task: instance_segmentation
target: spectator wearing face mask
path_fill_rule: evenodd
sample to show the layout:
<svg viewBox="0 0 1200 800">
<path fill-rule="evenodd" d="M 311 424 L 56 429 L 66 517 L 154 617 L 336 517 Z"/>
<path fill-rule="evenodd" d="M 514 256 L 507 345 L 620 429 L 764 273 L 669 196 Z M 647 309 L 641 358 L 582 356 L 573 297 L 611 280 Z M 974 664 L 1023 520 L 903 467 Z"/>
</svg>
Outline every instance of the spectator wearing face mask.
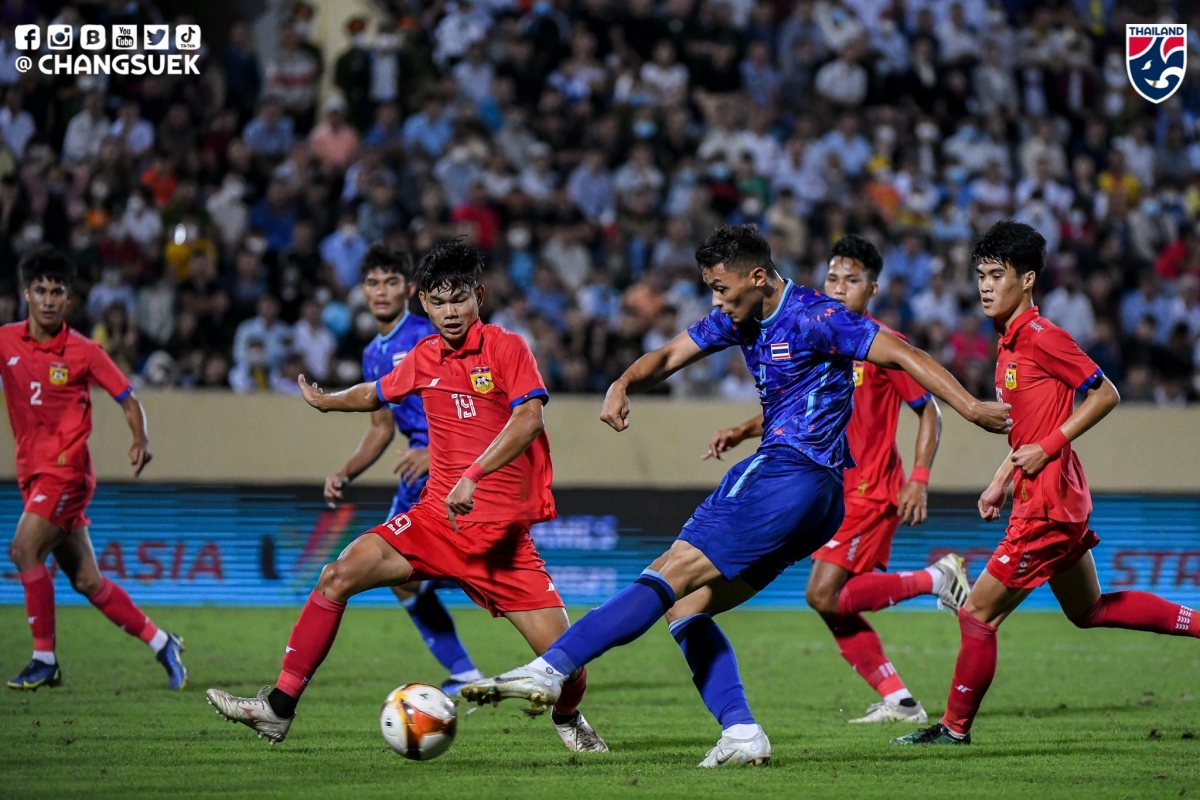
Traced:
<svg viewBox="0 0 1200 800">
<path fill-rule="evenodd" d="M 369 246 L 367 240 L 360 234 L 354 212 L 346 211 L 341 215 L 337 229 L 322 240 L 320 246 L 320 257 L 344 292 L 348 291 L 358 285 L 360 263 Z"/>
</svg>

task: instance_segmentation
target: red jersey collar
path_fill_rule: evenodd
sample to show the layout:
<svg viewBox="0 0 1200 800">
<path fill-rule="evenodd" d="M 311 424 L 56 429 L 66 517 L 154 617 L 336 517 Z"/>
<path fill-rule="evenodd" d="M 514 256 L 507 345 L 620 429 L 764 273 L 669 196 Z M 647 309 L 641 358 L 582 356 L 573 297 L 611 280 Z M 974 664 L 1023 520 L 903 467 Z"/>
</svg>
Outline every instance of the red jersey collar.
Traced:
<svg viewBox="0 0 1200 800">
<path fill-rule="evenodd" d="M 1032 321 L 1040 315 L 1039 309 L 1035 304 L 1012 320 L 1006 331 L 1000 336 L 1000 344 L 1008 345 L 1016 336 L 1019 330 Z"/>
<path fill-rule="evenodd" d="M 24 324 L 22 331 L 22 338 L 32 343 L 36 349 L 60 353 L 64 352 L 68 338 L 70 334 L 69 327 L 65 321 L 62 324 L 59 333 L 55 335 L 45 342 L 39 342 L 33 337 L 30 331 L 30 321 L 27 319 Z"/>
<path fill-rule="evenodd" d="M 483 347 L 483 324 L 481 320 L 476 320 L 468 329 L 464 342 L 459 348 L 455 349 L 447 347 L 444 340 L 439 337 L 440 351 L 440 360 L 443 361 L 447 358 L 455 356 L 481 352 Z"/>
</svg>

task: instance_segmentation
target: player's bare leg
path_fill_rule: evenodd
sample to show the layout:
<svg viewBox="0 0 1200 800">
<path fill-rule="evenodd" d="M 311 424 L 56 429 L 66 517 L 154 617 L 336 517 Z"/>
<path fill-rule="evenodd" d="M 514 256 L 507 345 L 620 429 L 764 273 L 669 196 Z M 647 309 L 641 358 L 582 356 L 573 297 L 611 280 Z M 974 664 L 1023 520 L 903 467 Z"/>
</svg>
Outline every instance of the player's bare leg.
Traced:
<svg viewBox="0 0 1200 800">
<path fill-rule="evenodd" d="M 1102 593 L 1092 553 L 1088 551 L 1073 567 L 1050 579 L 1049 583 L 1065 615 L 1079 628 L 1109 627 L 1200 638 L 1200 617 L 1194 610 L 1148 592 L 1130 591 Z"/>
<path fill-rule="evenodd" d="M 894 590 L 904 591 L 902 580 L 907 576 L 914 585 L 921 579 L 921 585 L 911 587 L 909 596 L 931 592 L 934 587 L 934 579 L 928 570 L 907 574 L 869 573 L 857 576 L 843 566 L 827 561 L 814 560 L 806 590 L 806 599 L 810 607 L 819 613 L 833 635 L 844 658 L 880 696 L 880 700 L 868 707 L 866 715 L 850 721 L 854 723 L 868 723 L 892 721 L 926 722 L 928 717 L 922 706 L 911 694 L 885 653 L 879 636 L 855 605 L 860 598 L 846 589 L 860 578 L 883 576 L 893 578 Z"/>
<path fill-rule="evenodd" d="M 770 761 L 772 745 L 750 711 L 740 676 L 736 656 L 727 638 L 713 619 L 715 615 L 736 607 L 755 595 L 759 591 L 742 579 L 731 582 L 722 578 L 679 599 L 666 614 L 670 632 L 682 650 L 693 675 L 693 680 L 706 706 L 722 727 L 722 736 L 698 767 L 712 767 L 741 764 L 764 765 Z"/>
<path fill-rule="evenodd" d="M 179 636 L 161 629 L 136 605 L 122 587 L 101 574 L 87 526 L 76 529 L 53 548 L 53 553 L 58 563 L 68 577 L 74 590 L 85 597 L 107 618 L 129 635 L 136 637 L 147 644 L 168 675 L 169 686 L 173 690 L 182 690 L 186 686 L 188 672 L 182 661 L 184 642 Z"/>
<path fill-rule="evenodd" d="M 62 681 L 61 670 L 57 663 L 55 651 L 56 623 L 53 579 L 45 564 L 46 558 L 66 533 L 42 516 L 26 512 L 21 517 L 9 548 L 9 557 L 18 573 L 24 589 L 27 615 L 34 642 L 33 657 L 21 673 L 7 682 L 9 689 L 35 690 L 43 686 L 57 687 Z"/>
<path fill-rule="evenodd" d="M 609 748 L 578 710 L 587 686 L 587 667 L 581 667 L 558 684 L 559 694 L 552 707 L 552 718 L 556 731 L 569 750 L 581 752 L 608 752 Z M 554 607 L 541 609 L 505 613 L 506 617 L 522 635 L 537 656 L 543 655 L 549 648 L 569 627 L 569 620 L 563 607 Z M 537 714 L 542 712 L 531 708 L 527 713 Z"/>
<path fill-rule="evenodd" d="M 364 533 L 342 551 L 337 560 L 325 566 L 290 635 L 283 660 L 282 670 L 273 690 L 265 685 L 255 697 L 238 697 L 217 689 L 209 689 L 206 693 L 209 702 L 229 721 L 243 723 L 274 744 L 283 741 L 294 719 L 296 705 L 306 686 L 332 647 L 348 598 L 373 588 L 401 585 L 407 581 L 412 572 L 410 563 L 376 533 Z"/>
<path fill-rule="evenodd" d="M 476 668 L 468 652 L 458 636 L 454 620 L 436 592 L 436 581 L 409 582 L 401 586 L 391 587 L 393 593 L 407 612 L 430 652 L 450 674 L 441 684 L 441 690 L 454 699 L 464 683 L 483 678 L 483 674 Z"/>
<path fill-rule="evenodd" d="M 959 612 L 961 643 L 945 713 L 940 721 L 931 727 L 892 740 L 893 744 L 967 744 L 971 742 L 970 730 L 981 703 L 995 675 L 997 659 L 997 632 L 999 626 L 1033 590 L 1009 588 L 985 571 L 974 586 L 966 604 Z"/>
</svg>

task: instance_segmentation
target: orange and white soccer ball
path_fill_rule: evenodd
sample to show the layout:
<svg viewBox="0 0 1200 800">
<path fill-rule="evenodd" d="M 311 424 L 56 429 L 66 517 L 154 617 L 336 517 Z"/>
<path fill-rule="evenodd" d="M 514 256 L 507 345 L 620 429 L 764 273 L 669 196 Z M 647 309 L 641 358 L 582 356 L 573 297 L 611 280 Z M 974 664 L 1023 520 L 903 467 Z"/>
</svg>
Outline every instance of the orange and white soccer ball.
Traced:
<svg viewBox="0 0 1200 800">
<path fill-rule="evenodd" d="M 456 734 L 457 718 L 455 705 L 445 693 L 433 686 L 421 683 L 410 683 L 393 690 L 386 699 L 381 710 L 380 724 L 383 737 L 396 752 L 411 760 L 423 761 L 438 757 L 449 748 Z"/>
</svg>

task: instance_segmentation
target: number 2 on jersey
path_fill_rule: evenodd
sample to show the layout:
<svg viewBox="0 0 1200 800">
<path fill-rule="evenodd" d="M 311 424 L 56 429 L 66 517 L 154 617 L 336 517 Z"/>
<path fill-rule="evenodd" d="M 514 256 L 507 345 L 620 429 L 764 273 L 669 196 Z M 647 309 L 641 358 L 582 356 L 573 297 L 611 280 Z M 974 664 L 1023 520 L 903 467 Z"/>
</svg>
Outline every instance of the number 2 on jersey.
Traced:
<svg viewBox="0 0 1200 800">
<path fill-rule="evenodd" d="M 40 381 L 32 381 L 30 385 L 31 394 L 30 403 L 32 405 L 41 405 L 43 404 L 41 399 L 42 385 Z"/>
</svg>

